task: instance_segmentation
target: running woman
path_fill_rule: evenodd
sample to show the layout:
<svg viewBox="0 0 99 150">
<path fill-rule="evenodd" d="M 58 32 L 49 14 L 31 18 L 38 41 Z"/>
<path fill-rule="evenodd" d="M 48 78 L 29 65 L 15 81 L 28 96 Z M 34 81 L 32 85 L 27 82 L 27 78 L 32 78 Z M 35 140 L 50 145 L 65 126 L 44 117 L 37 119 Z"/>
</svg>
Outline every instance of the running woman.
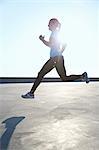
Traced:
<svg viewBox="0 0 99 150">
<path fill-rule="evenodd" d="M 51 18 L 48 24 L 49 30 L 51 31 L 51 35 L 50 36 L 49 41 L 46 41 L 44 37 L 45 36 L 40 35 L 39 38 L 44 44 L 50 48 L 50 58 L 44 65 L 38 74 L 38 75 L 30 91 L 24 95 L 22 95 L 22 98 L 34 98 L 34 93 L 37 88 L 41 82 L 44 76 L 54 68 L 56 68 L 56 70 L 60 77 L 62 81 L 66 82 L 70 81 L 74 81 L 79 79 L 87 82 L 86 83 L 90 82 L 88 77 L 87 72 L 82 73 L 84 74 L 78 75 L 71 75 L 67 76 L 65 67 L 64 62 L 64 58 L 62 54 L 65 49 L 66 45 L 67 44 L 61 44 L 58 38 L 58 36 L 61 26 L 60 22 L 56 18 L 52 18 L 52 20 Z"/>
</svg>

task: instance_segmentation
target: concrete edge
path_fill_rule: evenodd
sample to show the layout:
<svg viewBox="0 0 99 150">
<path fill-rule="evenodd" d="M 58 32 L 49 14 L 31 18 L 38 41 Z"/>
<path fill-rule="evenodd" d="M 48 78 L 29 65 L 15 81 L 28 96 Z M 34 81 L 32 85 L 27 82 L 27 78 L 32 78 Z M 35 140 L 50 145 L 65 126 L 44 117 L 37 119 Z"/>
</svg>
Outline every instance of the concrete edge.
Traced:
<svg viewBox="0 0 99 150">
<path fill-rule="evenodd" d="M 36 77 L 0 77 L 0 84 L 4 84 L 5 82 L 5 84 L 10 83 L 33 83 L 35 81 Z M 43 78 L 42 82 L 62 82 L 60 78 L 59 78 L 45 77 L 47 78 Z M 89 78 L 91 82 L 95 82 L 96 80 L 96 82 L 99 81 L 99 78 L 97 78 L 91 77 L 93 78 Z M 74 82 L 80 82 L 80 80 L 76 81 Z"/>
</svg>

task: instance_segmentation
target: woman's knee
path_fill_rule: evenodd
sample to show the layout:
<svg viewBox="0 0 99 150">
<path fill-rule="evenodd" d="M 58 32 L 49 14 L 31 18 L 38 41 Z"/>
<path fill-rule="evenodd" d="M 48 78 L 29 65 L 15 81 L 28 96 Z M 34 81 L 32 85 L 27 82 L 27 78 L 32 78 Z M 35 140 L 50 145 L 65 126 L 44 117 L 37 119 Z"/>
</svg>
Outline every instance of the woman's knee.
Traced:
<svg viewBox="0 0 99 150">
<path fill-rule="evenodd" d="M 63 82 L 66 82 L 67 81 L 67 77 L 66 76 L 62 76 L 60 77 Z"/>
</svg>

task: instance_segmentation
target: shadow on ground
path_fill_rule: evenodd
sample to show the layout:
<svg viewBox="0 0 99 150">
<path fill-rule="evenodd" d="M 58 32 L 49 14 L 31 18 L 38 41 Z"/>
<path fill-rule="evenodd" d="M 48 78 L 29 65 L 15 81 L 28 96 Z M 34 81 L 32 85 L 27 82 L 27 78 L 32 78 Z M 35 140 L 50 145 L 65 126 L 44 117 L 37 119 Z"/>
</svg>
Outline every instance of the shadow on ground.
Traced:
<svg viewBox="0 0 99 150">
<path fill-rule="evenodd" d="M 23 116 L 19 116 L 21 117 L 12 117 L 7 119 L 2 122 L 2 125 L 4 122 L 6 130 L 3 134 L 0 139 L 1 146 L 1 150 L 7 150 L 7 149 L 9 145 L 9 143 L 11 139 L 13 133 L 16 127 L 25 117 Z"/>
</svg>

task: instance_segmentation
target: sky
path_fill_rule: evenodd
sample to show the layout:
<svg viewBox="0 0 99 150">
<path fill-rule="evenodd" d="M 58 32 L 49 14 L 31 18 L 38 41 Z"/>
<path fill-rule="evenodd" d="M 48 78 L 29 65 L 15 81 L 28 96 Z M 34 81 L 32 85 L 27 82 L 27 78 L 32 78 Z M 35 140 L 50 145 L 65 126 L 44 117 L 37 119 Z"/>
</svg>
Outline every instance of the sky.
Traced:
<svg viewBox="0 0 99 150">
<path fill-rule="evenodd" d="M 48 40 L 51 33 L 48 29 L 48 23 L 51 18 L 57 18 L 61 22 L 61 26 L 60 35 L 61 41 L 65 42 L 68 45 L 63 53 L 67 75 L 74 74 L 81 74 L 85 71 L 87 71 L 90 77 L 99 77 L 99 0 L 0 0 L 0 77 L 36 77 L 38 73 L 44 64 L 50 57 L 50 49 L 43 44 L 39 39 L 39 35 L 44 35 L 46 40 Z M 46 77 L 59 77 L 55 69 L 54 68 L 51 72 L 46 75 Z"/>
</svg>

